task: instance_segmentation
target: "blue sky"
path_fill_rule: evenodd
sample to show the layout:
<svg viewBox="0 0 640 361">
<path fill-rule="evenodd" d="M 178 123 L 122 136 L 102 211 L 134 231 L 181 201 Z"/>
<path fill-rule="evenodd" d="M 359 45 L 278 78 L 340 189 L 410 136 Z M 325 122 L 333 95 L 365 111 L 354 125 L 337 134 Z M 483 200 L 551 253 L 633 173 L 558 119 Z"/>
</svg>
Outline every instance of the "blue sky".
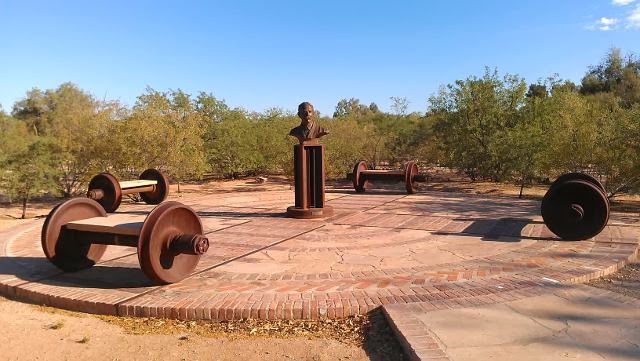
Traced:
<svg viewBox="0 0 640 361">
<path fill-rule="evenodd" d="M 472 75 L 482 76 L 484 66 L 497 67 L 500 74 L 518 74 L 531 83 L 556 73 L 562 78 L 579 82 L 589 65 L 599 63 L 610 47 L 620 47 L 624 53 L 640 54 L 640 0 L 564 0 L 504 1 L 500 0 L 418 1 L 327 0 L 269 1 L 224 0 L 218 1 L 58 1 L 0 0 L 0 103 L 6 112 L 32 88 L 51 89 L 70 81 L 99 99 L 119 100 L 130 107 L 148 86 L 161 91 L 181 89 L 192 95 L 204 91 L 226 101 L 228 105 L 254 111 L 275 107 L 293 111 L 300 102 L 310 100 L 323 115 L 331 115 L 339 99 L 357 97 L 365 104 L 375 102 L 384 111 L 390 111 L 390 97 L 407 97 L 410 111 L 426 111 L 428 98 L 441 86 Z"/>
</svg>

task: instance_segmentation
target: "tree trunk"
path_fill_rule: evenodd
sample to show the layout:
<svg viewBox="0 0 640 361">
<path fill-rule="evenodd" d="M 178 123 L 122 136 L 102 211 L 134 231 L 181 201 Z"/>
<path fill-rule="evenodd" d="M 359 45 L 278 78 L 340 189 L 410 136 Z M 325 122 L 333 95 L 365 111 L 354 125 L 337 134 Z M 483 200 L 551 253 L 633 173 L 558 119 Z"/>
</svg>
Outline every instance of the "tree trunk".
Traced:
<svg viewBox="0 0 640 361">
<path fill-rule="evenodd" d="M 22 214 L 21 219 L 25 219 L 26 217 L 27 197 L 28 198 L 26 195 L 22 200 Z"/>
<path fill-rule="evenodd" d="M 179 194 L 181 193 L 180 186 L 180 182 L 178 179 L 177 184 L 177 193 Z"/>
<path fill-rule="evenodd" d="M 525 184 L 524 178 L 523 181 L 521 183 L 519 195 L 519 198 L 522 198 L 523 194 L 523 191 Z"/>
</svg>

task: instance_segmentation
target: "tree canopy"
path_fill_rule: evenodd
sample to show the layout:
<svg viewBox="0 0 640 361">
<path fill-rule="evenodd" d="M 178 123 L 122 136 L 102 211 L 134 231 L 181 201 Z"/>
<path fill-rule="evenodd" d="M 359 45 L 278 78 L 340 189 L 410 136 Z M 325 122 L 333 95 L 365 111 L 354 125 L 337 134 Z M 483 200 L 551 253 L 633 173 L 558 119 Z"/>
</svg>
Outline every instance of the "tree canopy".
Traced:
<svg viewBox="0 0 640 361">
<path fill-rule="evenodd" d="M 326 145 L 326 168 L 328 177 L 343 178 L 357 160 L 365 159 L 375 166 L 401 167 L 401 163 L 412 160 L 459 170 L 473 179 L 514 182 L 523 187 L 567 171 L 586 171 L 602 180 L 611 197 L 622 192 L 637 192 L 640 188 L 640 62 L 636 55 L 625 55 L 614 47 L 599 63 L 588 68 L 579 85 L 555 76 L 529 84 L 518 75 L 501 73 L 488 67 L 478 76 L 469 76 L 446 85 L 427 100 L 425 113 L 408 113 L 408 99 L 401 96 L 391 96 L 391 112 L 382 111 L 375 102 L 365 106 L 357 97 L 338 100 L 333 117 L 317 118 L 331 134 L 319 140 Z M 174 182 L 198 180 L 205 175 L 230 178 L 267 173 L 292 174 L 292 147 L 295 141 L 287 132 L 300 122 L 294 113 L 274 107 L 259 113 L 231 107 L 211 93 L 189 94 L 179 89 L 163 91 L 147 88 L 130 109 L 116 101 L 99 100 L 73 83 L 64 83 L 54 89 L 41 90 L 35 87 L 12 106 L 10 115 L 0 110 L 0 192 L 15 199 L 27 200 L 36 195 L 48 193 L 68 196 L 83 191 L 90 177 L 101 171 L 109 171 L 124 179 L 135 177 L 146 168 L 162 168 Z"/>
</svg>

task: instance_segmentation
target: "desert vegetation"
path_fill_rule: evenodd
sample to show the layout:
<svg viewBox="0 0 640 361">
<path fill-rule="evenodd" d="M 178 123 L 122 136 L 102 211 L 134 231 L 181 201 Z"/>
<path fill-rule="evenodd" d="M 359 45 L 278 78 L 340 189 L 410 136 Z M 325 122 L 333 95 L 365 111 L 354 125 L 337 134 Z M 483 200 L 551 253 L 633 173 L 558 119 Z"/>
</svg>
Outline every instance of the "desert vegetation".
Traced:
<svg viewBox="0 0 640 361">
<path fill-rule="evenodd" d="M 391 112 L 382 112 L 374 102 L 367 105 L 356 98 L 339 100 L 331 117 L 318 117 L 331 134 L 321 140 L 326 146 L 328 178 L 343 178 L 357 160 L 364 159 L 375 166 L 386 165 L 398 167 L 407 159 L 457 170 L 471 179 L 514 183 L 523 187 L 546 180 L 568 171 L 585 171 L 602 180 L 610 197 L 639 191 L 640 187 L 640 61 L 634 54 L 624 55 L 620 49 L 613 48 L 596 64 L 588 68 L 579 84 L 553 76 L 529 84 L 519 75 L 502 74 L 496 69 L 486 68 L 482 74 L 468 77 L 443 86 L 427 100 L 425 112 L 407 113 L 407 98 L 392 97 Z M 65 83 L 52 90 L 31 89 L 7 111 L 0 110 L 0 190 L 6 201 L 27 203 L 32 197 L 44 194 L 67 197 L 82 191 L 90 178 L 98 172 L 107 171 L 125 179 L 134 177 L 146 168 L 155 167 L 164 171 L 176 182 L 197 181 L 205 176 L 227 178 L 265 174 L 292 174 L 292 139 L 287 134 L 299 121 L 294 113 L 276 107 L 259 113 L 231 107 L 211 93 L 188 94 L 180 90 L 160 91 L 150 88 L 140 95 L 132 107 L 126 107 L 117 101 L 99 100 L 73 83 Z"/>
</svg>

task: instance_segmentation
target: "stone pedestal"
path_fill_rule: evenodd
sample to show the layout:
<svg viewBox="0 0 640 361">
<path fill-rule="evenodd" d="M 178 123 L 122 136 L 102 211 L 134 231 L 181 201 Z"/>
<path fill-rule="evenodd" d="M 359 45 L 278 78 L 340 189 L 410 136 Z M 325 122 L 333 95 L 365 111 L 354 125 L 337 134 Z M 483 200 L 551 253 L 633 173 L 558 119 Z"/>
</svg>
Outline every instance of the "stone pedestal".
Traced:
<svg viewBox="0 0 640 361">
<path fill-rule="evenodd" d="M 302 142 L 304 143 L 294 145 L 294 168 L 295 190 L 295 205 L 287 208 L 287 216 L 294 218 L 323 218 L 333 215 L 333 208 L 325 205 L 325 194 L 324 190 L 325 184 L 324 149 L 324 145 L 313 142 Z"/>
</svg>

